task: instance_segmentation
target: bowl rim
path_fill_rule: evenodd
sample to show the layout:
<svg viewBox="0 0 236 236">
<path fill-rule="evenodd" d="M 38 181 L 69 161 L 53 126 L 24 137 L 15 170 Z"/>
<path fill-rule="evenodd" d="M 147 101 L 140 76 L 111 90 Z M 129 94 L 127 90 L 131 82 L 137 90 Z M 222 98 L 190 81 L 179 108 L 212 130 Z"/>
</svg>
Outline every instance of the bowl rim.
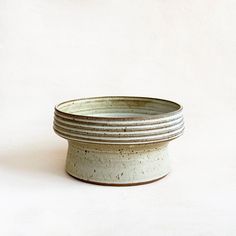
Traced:
<svg viewBox="0 0 236 236">
<path fill-rule="evenodd" d="M 178 103 L 174 102 L 173 101 L 159 98 L 148 97 L 136 96 L 97 96 L 95 97 L 91 97 L 75 99 L 65 101 L 58 104 L 54 107 L 55 111 L 56 112 L 67 117 L 68 117 L 85 120 L 91 120 L 118 121 L 128 121 L 147 120 L 153 120 L 165 117 L 172 116 L 178 114 L 183 110 L 183 106 Z M 67 112 L 66 112 L 59 110 L 60 106 L 66 103 L 72 103 L 76 101 L 81 101 L 99 99 L 117 99 L 144 99 L 169 103 L 174 105 L 178 107 L 175 111 L 160 113 L 162 114 L 152 115 L 134 116 L 110 117 L 100 116 L 92 115 L 94 116 L 86 115 L 82 115 L 74 114 Z"/>
</svg>

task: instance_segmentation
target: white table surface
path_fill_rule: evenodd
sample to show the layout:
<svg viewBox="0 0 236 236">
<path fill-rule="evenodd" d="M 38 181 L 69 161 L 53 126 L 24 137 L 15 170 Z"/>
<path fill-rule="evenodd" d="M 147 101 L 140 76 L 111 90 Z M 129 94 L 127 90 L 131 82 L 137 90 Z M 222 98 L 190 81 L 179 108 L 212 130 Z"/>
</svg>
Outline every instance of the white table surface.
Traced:
<svg viewBox="0 0 236 236">
<path fill-rule="evenodd" d="M 0 235 L 8 236 L 77 235 L 110 235 L 213 236 L 236 235 L 236 79 L 236 1 L 202 1 L 130 1 L 84 1 L 8 0 L 0 2 L 0 58 L 1 64 L 0 73 L 0 129 Z M 104 95 L 131 95 L 156 97 L 174 100 L 183 105 L 186 125 L 184 136 L 170 143 L 170 155 L 173 169 L 169 176 L 152 184 L 133 187 L 105 187 L 83 183 L 67 175 L 64 170 L 67 142 L 53 133 L 52 126 L 54 104 L 69 99 Z"/>
</svg>

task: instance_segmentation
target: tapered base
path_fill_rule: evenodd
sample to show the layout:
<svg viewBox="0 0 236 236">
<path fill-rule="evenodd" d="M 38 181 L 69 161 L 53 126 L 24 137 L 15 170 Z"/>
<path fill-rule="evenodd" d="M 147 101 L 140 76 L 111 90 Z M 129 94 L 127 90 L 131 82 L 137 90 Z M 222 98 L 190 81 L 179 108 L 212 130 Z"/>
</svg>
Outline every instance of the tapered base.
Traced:
<svg viewBox="0 0 236 236">
<path fill-rule="evenodd" d="M 69 145 L 66 164 L 66 169 L 67 173 L 80 180 L 91 183 L 97 184 L 119 186 L 126 186 L 150 183 L 155 181 L 167 175 L 170 170 L 169 161 L 166 142 L 153 144 L 131 145 L 100 145 L 79 142 L 75 141 L 69 141 Z"/>
</svg>

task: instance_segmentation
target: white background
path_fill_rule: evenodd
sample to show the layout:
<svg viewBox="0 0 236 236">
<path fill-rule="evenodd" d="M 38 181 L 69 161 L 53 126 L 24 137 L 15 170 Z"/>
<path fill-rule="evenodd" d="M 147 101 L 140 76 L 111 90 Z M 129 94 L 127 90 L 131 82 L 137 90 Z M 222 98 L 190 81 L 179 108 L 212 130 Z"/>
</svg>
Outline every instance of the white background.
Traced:
<svg viewBox="0 0 236 236">
<path fill-rule="evenodd" d="M 194 1 L 180 0 L 116 0 L 0 0 L 0 61 L 0 107 L 0 235 L 7 236 L 82 235 L 134 235 L 189 236 L 236 235 L 236 95 L 236 0 L 198 0 Z M 52 128 L 54 105 L 65 100 L 84 97 L 106 95 L 131 95 L 156 97 L 174 100 L 183 105 L 186 125 L 185 135 L 170 143 L 170 153 L 172 164 L 172 173 L 157 183 L 134 187 L 105 187 L 82 183 L 68 176 L 64 170 L 67 142 L 54 134 Z"/>
</svg>

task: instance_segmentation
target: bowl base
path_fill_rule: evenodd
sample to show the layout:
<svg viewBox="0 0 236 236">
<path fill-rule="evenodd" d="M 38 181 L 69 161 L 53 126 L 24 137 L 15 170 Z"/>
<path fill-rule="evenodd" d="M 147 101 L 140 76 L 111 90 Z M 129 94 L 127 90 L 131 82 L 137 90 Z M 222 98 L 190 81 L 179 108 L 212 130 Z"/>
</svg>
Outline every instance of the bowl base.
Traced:
<svg viewBox="0 0 236 236">
<path fill-rule="evenodd" d="M 153 144 L 121 145 L 106 145 L 86 143 L 75 141 L 69 141 L 69 145 L 66 163 L 66 171 L 71 175 L 78 179 L 88 182 L 106 185 L 133 185 L 142 184 L 155 181 L 168 174 L 170 169 L 167 146 L 167 142 Z"/>
</svg>

